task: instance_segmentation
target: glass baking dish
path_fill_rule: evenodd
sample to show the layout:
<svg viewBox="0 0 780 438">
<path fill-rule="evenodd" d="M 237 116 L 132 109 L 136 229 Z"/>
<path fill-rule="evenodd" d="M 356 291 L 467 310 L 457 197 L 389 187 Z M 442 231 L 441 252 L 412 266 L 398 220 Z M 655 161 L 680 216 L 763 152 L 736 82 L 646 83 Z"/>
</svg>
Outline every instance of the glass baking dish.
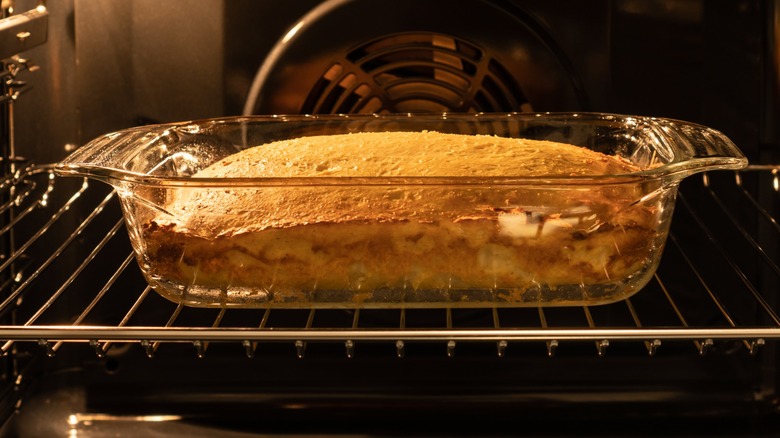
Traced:
<svg viewBox="0 0 780 438">
<path fill-rule="evenodd" d="M 118 192 L 133 249 L 145 277 L 158 293 L 174 302 L 201 307 L 359 308 L 364 307 L 500 307 L 598 305 L 625 299 L 640 290 L 655 273 L 666 241 L 680 180 L 697 172 L 745 167 L 748 160 L 726 136 L 716 130 L 679 120 L 597 113 L 513 113 L 495 114 L 272 116 L 233 117 L 138 127 L 107 134 L 80 148 L 56 166 L 57 174 L 88 177 L 110 184 Z M 317 176 L 198 178 L 192 176 L 217 161 L 252 146 L 305 136 L 388 131 L 434 132 L 526 138 L 571 144 L 624 159 L 640 169 L 626 173 L 577 176 L 555 174 L 482 176 Z M 278 224 L 260 227 L 255 222 Z M 240 208 L 230 204 L 240 198 Z"/>
</svg>

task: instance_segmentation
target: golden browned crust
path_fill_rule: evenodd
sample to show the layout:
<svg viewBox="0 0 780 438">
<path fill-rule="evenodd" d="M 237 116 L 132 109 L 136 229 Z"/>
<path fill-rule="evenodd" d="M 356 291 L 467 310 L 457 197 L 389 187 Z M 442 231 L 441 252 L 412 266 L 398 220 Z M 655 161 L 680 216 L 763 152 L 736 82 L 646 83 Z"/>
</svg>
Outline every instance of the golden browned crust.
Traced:
<svg viewBox="0 0 780 438">
<path fill-rule="evenodd" d="M 485 135 L 450 134 L 431 131 L 416 132 L 369 132 L 301 137 L 274 142 L 247 149 L 218 161 L 198 173 L 196 177 L 316 177 L 334 176 L 341 177 L 374 176 L 394 177 L 413 176 L 465 176 L 478 177 L 501 176 L 544 176 L 613 175 L 636 171 L 636 167 L 624 159 L 595 152 L 588 149 L 557 142 Z"/>
<path fill-rule="evenodd" d="M 280 141 L 247 149 L 218 161 L 194 175 L 195 178 L 308 177 L 469 177 L 480 178 L 518 176 L 574 176 L 626 174 L 637 171 L 637 167 L 621 158 L 562 143 L 481 135 L 446 134 L 426 132 L 386 132 L 312 136 Z M 528 211 L 557 213 L 569 207 L 572 191 L 528 189 L 518 188 L 510 192 L 484 186 L 473 188 L 446 186 L 420 188 L 398 187 L 357 187 L 349 185 L 318 187 L 311 181 L 308 186 L 182 191 L 166 208 L 178 231 L 205 237 L 239 234 L 255 230 L 330 222 L 370 221 L 379 222 L 410 219 L 421 222 L 447 219 L 456 220 L 463 215 L 485 217 L 481 210 L 497 208 L 522 208 Z M 612 208 L 603 203 L 603 196 L 634 197 L 633 187 L 619 187 L 615 193 L 583 194 L 602 203 L 598 208 Z"/>
</svg>

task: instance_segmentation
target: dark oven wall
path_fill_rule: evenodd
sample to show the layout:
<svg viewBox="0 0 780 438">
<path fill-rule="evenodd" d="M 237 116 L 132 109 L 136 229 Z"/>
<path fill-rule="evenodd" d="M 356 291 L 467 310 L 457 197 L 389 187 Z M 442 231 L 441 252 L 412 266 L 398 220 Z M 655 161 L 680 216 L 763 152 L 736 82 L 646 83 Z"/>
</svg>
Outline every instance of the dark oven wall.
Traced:
<svg viewBox="0 0 780 438">
<path fill-rule="evenodd" d="M 774 39 L 768 17 L 774 13 L 773 1 L 618 1 L 576 2 L 517 1 L 429 2 L 432 12 L 425 14 L 418 2 L 399 1 L 383 12 L 366 3 L 334 1 L 329 9 L 316 1 L 287 2 L 267 0 L 156 1 L 137 0 L 130 2 L 63 1 L 50 5 L 50 36 L 48 44 L 25 54 L 42 68 L 28 75 L 35 87 L 17 105 L 16 125 L 24 140 L 23 153 L 41 162 L 58 161 L 71 149 L 100 134 L 130 126 L 159 121 L 174 121 L 246 113 L 336 112 L 355 108 L 312 104 L 311 98 L 334 62 L 351 62 L 344 54 L 380 36 L 427 32 L 434 35 L 458 36 L 465 55 L 492 57 L 505 71 L 507 87 L 491 95 L 516 95 L 505 102 L 490 101 L 470 107 L 455 99 L 470 101 L 481 84 L 434 104 L 424 98 L 381 108 L 386 111 L 442 110 L 599 111 L 678 118 L 702 123 L 724 131 L 753 159 L 761 158 L 759 148 L 776 149 L 771 114 L 776 98 Z M 269 67 L 261 97 L 252 94 L 256 73 L 277 43 L 295 23 L 319 5 L 327 13 L 302 25 Z M 452 87 L 459 84 L 424 70 L 399 72 Z M 396 103 L 403 99 L 376 85 L 373 93 Z M 468 66 L 455 66 L 470 81 Z M 415 91 L 434 94 L 442 89 L 431 87 Z M 455 44 L 445 38 L 437 44 Z M 377 109 L 367 104 L 360 111 Z M 364 73 L 357 80 L 372 79 Z"/>
<path fill-rule="evenodd" d="M 136 0 L 128 2 L 100 2 L 64 0 L 49 5 L 49 36 L 47 44 L 24 53 L 40 69 L 25 75 L 34 86 L 15 106 L 15 119 L 22 154 L 40 163 L 56 162 L 80 145 L 101 134 L 127 127 L 156 122 L 198 119 L 235 113 L 248 89 L 255 68 L 288 27 L 316 2 L 194 0 L 174 1 Z M 27 10 L 37 3 L 33 0 L 16 1 L 17 10 Z M 240 67 L 235 67 L 236 58 L 242 58 Z"/>
</svg>

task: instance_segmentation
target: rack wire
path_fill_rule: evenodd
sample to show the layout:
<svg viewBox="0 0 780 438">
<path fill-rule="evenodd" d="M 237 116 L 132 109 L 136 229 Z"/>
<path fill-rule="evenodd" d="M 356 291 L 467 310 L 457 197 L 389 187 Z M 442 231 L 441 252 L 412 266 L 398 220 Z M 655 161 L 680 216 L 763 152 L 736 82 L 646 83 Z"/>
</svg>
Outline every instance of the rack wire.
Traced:
<svg viewBox="0 0 780 438">
<path fill-rule="evenodd" d="M 510 345 L 523 342 L 541 342 L 552 356 L 563 342 L 592 343 L 598 356 L 617 343 L 634 342 L 653 356 L 665 343 L 682 341 L 702 355 L 721 343 L 737 344 L 751 355 L 768 342 L 780 339 L 780 321 L 776 299 L 780 274 L 777 249 L 780 226 L 775 218 L 780 184 L 780 166 L 751 166 L 739 172 L 711 172 L 684 180 L 677 201 L 672 228 L 658 271 L 649 285 L 629 299 L 612 304 L 580 308 L 380 309 L 200 309 L 187 307 L 164 300 L 143 281 L 123 226 L 120 204 L 114 191 L 103 183 L 55 176 L 51 165 L 30 165 L 3 179 L 0 188 L 4 201 L 0 211 L 7 219 L 0 230 L 0 236 L 13 239 L 14 249 L 0 258 L 1 290 L 0 316 L 11 323 L 0 325 L 0 352 L 7 353 L 19 343 L 37 343 L 52 356 L 66 343 L 89 343 L 100 357 L 117 343 L 138 343 L 151 358 L 163 343 L 190 343 L 201 357 L 212 343 L 235 343 L 251 358 L 261 343 L 292 342 L 298 356 L 303 357 L 309 342 L 343 343 L 347 357 L 354 356 L 356 344 L 381 342 L 394 344 L 397 356 L 404 357 L 409 342 L 444 342 L 447 355 L 454 355 L 456 346 L 465 343 L 493 343 L 500 357 Z"/>
</svg>

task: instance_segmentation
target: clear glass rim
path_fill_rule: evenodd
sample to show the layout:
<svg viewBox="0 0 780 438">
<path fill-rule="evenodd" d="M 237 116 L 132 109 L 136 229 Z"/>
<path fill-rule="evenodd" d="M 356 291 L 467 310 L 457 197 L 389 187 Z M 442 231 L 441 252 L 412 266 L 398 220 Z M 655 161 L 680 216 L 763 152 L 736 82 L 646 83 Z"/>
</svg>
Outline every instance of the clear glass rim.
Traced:
<svg viewBox="0 0 780 438">
<path fill-rule="evenodd" d="M 620 184 L 630 184 L 656 179 L 678 180 L 695 173 L 707 170 L 741 169 L 748 165 L 747 160 L 735 146 L 728 149 L 724 154 L 688 158 L 629 173 L 619 174 L 571 176 L 567 175 L 552 175 L 530 176 L 517 175 L 472 177 L 464 176 L 443 176 L 427 177 L 411 175 L 407 176 L 312 177 L 193 178 L 189 176 L 157 176 L 66 159 L 55 166 L 56 172 L 63 175 L 92 177 L 113 184 L 118 182 L 167 187 L 244 187 L 299 186 L 303 187 L 324 186 L 396 186 L 401 185 L 462 186 L 509 185 L 566 186 L 598 186 Z M 344 122 L 349 120 L 362 121 L 377 120 L 407 122 L 445 121 L 460 122 L 495 122 L 533 120 L 550 120 L 566 123 L 588 124 L 597 122 L 618 124 L 639 129 L 643 126 L 658 128 L 659 124 L 680 123 L 721 134 L 706 127 L 672 119 L 593 112 L 553 112 L 531 113 L 510 112 L 506 113 L 406 113 L 401 114 L 267 115 L 233 116 L 134 127 L 104 135 L 102 139 L 141 132 L 161 134 L 173 130 L 188 132 L 204 131 L 211 126 L 232 124 L 247 130 L 252 124 L 293 122 Z"/>
</svg>

